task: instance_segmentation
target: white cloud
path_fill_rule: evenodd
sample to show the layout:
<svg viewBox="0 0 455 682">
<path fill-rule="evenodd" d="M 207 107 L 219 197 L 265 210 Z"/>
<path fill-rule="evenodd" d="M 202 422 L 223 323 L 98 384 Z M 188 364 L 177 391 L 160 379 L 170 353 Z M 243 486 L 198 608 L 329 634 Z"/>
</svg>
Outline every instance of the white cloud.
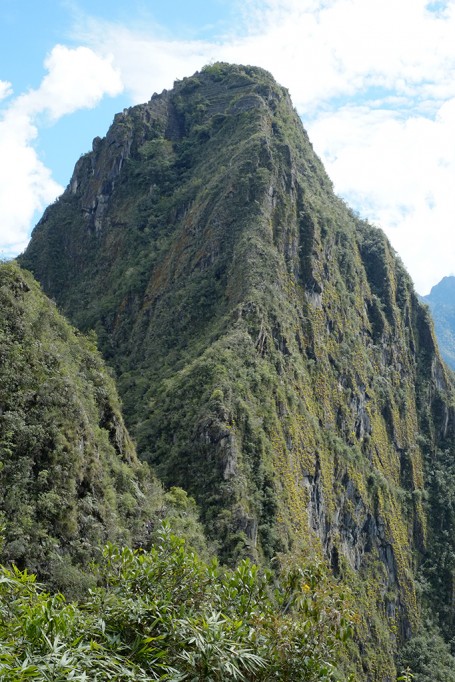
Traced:
<svg viewBox="0 0 455 682">
<path fill-rule="evenodd" d="M 20 126 L 9 125 L 8 121 L 1 121 L 0 126 L 0 153 L 3 161 L 0 165 L 0 204 L 2 208 L 1 212 L 0 233 L 0 257 L 15 255 L 24 249 L 27 243 L 32 219 L 37 210 L 41 210 L 61 193 L 63 188 L 52 180 L 51 173 L 41 162 L 31 144 L 30 129 L 25 129 L 21 131 Z"/>
<path fill-rule="evenodd" d="M 46 59 L 44 64 L 48 72 L 38 89 L 29 92 L 16 99 L 15 108 L 25 110 L 29 116 L 44 112 L 53 120 L 82 108 L 91 108 L 97 105 L 104 95 L 115 96 L 123 90 L 122 81 L 118 71 L 112 67 L 112 57 L 102 58 L 86 47 L 68 48 L 62 45 L 56 45 Z"/>
<path fill-rule="evenodd" d="M 110 58 L 102 58 L 86 47 L 71 49 L 57 44 L 46 59 L 45 65 L 48 72 L 39 87 L 15 98 L 3 109 L 0 121 L 0 156 L 2 160 L 0 167 L 0 203 L 2 210 L 0 229 L 0 255 L 5 256 L 15 255 L 26 246 L 33 216 L 51 202 L 62 192 L 63 188 L 52 179 L 51 171 L 41 162 L 33 146 L 34 141 L 37 137 L 42 115 L 46 116 L 51 122 L 78 109 L 94 107 L 105 94 L 114 95 L 121 91 L 122 83 L 119 74 L 113 67 Z M 0 91 L 8 95 L 10 89 L 9 84 L 1 82 Z"/>
<path fill-rule="evenodd" d="M 318 118 L 309 128 L 310 136 L 325 162 L 326 168 L 334 183 L 337 192 L 347 198 L 352 206 L 385 230 L 413 276 L 419 291 L 426 293 L 439 278 L 455 270 L 455 194 L 453 190 L 455 174 L 455 98 L 442 105 L 434 119 L 417 116 L 403 118 L 397 112 L 385 110 L 370 111 L 367 107 L 346 107 Z"/>
<path fill-rule="evenodd" d="M 11 83 L 7 82 L 9 81 L 4 81 L 0 80 L 0 100 L 4 99 L 9 96 L 12 92 L 12 88 Z"/>
<path fill-rule="evenodd" d="M 192 74 L 217 55 L 220 46 L 204 41 L 182 41 L 165 39 L 158 37 L 154 26 L 148 30 L 134 31 L 125 26 L 89 19 L 84 29 L 80 29 L 76 38 L 87 42 L 91 49 L 101 54 L 114 55 L 115 63 L 122 75 L 122 80 L 133 104 L 141 103 L 149 100 L 153 93 L 172 87 L 174 80 Z"/>
<path fill-rule="evenodd" d="M 455 43 L 452 38 L 455 26 L 454 0 L 450 4 L 451 11 L 441 16 L 426 9 L 429 3 L 422 0 L 332 0 L 328 2 L 304 0 L 274 0 L 257 2 L 250 0 L 244 12 L 254 12 L 255 22 L 251 32 L 240 47 L 239 53 L 257 54 L 262 66 L 266 62 L 277 78 L 290 87 L 296 106 L 307 109 L 340 94 L 351 95 L 371 85 L 392 89 L 396 92 L 415 95 L 415 88 L 425 91 L 426 86 L 451 87 L 454 93 L 452 70 L 455 64 Z"/>
</svg>

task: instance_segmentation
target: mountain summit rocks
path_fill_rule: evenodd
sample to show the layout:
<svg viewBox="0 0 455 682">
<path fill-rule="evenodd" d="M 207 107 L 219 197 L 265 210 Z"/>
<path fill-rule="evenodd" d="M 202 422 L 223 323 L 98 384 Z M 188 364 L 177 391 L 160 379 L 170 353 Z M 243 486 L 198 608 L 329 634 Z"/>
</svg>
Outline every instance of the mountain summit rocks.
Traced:
<svg viewBox="0 0 455 682">
<path fill-rule="evenodd" d="M 444 502 L 447 466 L 452 472 L 454 420 L 452 381 L 439 356 L 429 315 L 417 298 L 410 279 L 383 233 L 359 218 L 336 195 L 285 90 L 260 68 L 214 63 L 147 102 L 117 115 L 106 137 L 94 141 L 93 150 L 79 160 L 68 188 L 38 224 L 20 264 L 31 270 L 75 326 L 96 330 L 104 357 L 115 371 L 128 425 L 142 458 L 150 462 L 166 485 L 180 485 L 197 499 L 208 536 L 218 544 L 221 559 L 232 562 L 243 556 L 265 561 L 282 552 L 323 554 L 335 575 L 352 587 L 358 597 L 365 680 L 392 680 L 394 648 L 419 628 L 420 608 L 415 586 L 417 571 L 425 570 L 429 598 L 448 633 L 453 621 L 454 509 Z"/>
</svg>

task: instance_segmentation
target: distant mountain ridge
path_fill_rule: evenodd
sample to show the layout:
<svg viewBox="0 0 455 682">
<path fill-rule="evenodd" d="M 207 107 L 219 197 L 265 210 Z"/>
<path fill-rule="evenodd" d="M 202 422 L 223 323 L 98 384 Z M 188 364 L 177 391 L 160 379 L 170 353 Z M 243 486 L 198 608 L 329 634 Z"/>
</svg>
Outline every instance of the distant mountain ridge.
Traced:
<svg viewBox="0 0 455 682">
<path fill-rule="evenodd" d="M 441 354 L 451 369 L 455 370 L 455 276 L 446 276 L 438 284 L 432 287 L 430 294 L 422 297 L 422 300 L 428 304 L 431 310 L 434 321 L 436 334 L 438 341 Z"/>
<path fill-rule="evenodd" d="M 360 680 L 380 682 L 396 679 L 394 654 L 422 625 L 422 605 L 429 604 L 448 641 L 453 637 L 455 573 L 454 438 L 453 378 L 441 360 L 428 311 L 420 303 L 410 279 L 383 233 L 360 219 L 336 196 L 286 91 L 263 69 L 216 63 L 142 104 L 117 115 L 105 138 L 95 138 L 92 151 L 79 160 L 65 194 L 45 212 L 20 263 L 31 271 L 72 322 L 82 330 L 95 329 L 105 358 L 115 371 L 128 425 L 142 458 L 150 461 L 166 485 L 180 485 L 197 499 L 207 534 L 224 560 L 233 563 L 245 556 L 266 563 L 281 553 L 313 552 L 329 563 L 335 577 L 353 589 L 359 613 L 358 653 L 351 652 Z"/>
</svg>

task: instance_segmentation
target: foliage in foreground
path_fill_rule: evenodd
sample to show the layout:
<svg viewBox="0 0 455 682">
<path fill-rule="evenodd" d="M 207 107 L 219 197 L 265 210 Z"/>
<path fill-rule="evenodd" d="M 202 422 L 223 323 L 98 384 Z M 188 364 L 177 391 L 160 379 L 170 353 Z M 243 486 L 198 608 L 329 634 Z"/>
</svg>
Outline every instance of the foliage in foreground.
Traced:
<svg viewBox="0 0 455 682">
<path fill-rule="evenodd" d="M 61 594 L 52 595 L 43 591 L 32 576 L 15 568 L 0 570 L 0 680 L 13 682 L 30 679 L 59 681 L 74 680 L 148 680 L 207 680 L 337 680 L 335 665 L 338 652 L 351 633 L 352 617 L 345 597 L 330 579 L 322 566 L 286 561 L 275 574 L 261 570 L 247 559 L 235 569 L 225 569 L 213 562 L 208 564 L 186 549 L 184 542 L 164 529 L 158 542 L 147 552 L 107 545 L 101 564 L 96 569 L 99 585 L 86 600 L 79 603 L 67 602 Z"/>
</svg>

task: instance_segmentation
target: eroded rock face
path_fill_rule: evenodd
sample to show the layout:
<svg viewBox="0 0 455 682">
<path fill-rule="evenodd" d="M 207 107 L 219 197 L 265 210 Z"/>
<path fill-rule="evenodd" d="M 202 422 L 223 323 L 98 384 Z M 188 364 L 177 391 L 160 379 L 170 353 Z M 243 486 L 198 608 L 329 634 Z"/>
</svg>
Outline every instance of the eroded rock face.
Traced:
<svg viewBox="0 0 455 682">
<path fill-rule="evenodd" d="M 231 561 L 243 554 L 263 559 L 282 551 L 322 551 L 336 574 L 363 590 L 378 618 L 393 621 L 404 637 L 419 619 L 413 578 L 420 561 L 432 553 L 431 495 L 438 496 L 431 473 L 442 449 L 453 448 L 454 413 L 451 400 L 452 383 L 439 357 L 429 316 L 420 305 L 409 278 L 381 231 L 360 220 L 337 198 L 284 89 L 261 69 L 216 65 L 176 84 L 175 88 L 119 115 L 104 140 L 95 140 L 93 151 L 79 161 L 69 187 L 58 203 L 47 210 L 22 260 L 77 325 L 97 328 L 103 351 L 116 370 L 129 424 L 141 451 L 168 484 L 182 485 L 198 499 L 208 533 L 220 542 L 222 557 Z M 391 652 L 391 640 L 375 645 Z"/>
</svg>

